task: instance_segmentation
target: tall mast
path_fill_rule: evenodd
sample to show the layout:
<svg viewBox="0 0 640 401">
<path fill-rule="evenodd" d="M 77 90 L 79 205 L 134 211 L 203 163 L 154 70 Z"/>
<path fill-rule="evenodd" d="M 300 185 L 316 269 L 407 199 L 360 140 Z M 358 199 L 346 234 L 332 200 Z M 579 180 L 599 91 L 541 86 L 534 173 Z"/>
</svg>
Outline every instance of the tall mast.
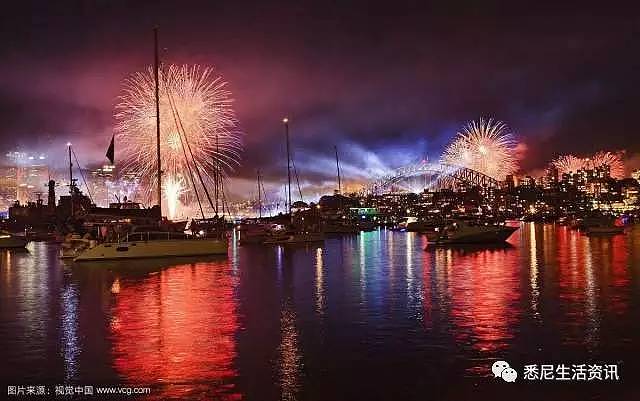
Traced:
<svg viewBox="0 0 640 401">
<path fill-rule="evenodd" d="M 221 181 L 220 183 L 219 164 L 219 159 L 220 155 L 219 150 L 219 144 L 218 135 L 216 131 L 215 141 L 216 143 L 216 155 L 215 164 L 214 179 L 215 201 L 215 213 L 216 217 L 218 216 L 219 206 L 219 197 L 220 187 Z M 223 213 L 224 216 L 224 210 Z"/>
<path fill-rule="evenodd" d="M 262 207 L 261 188 L 261 179 L 260 172 L 258 169 L 257 174 L 258 197 L 259 213 L 259 218 L 262 218 Z"/>
<path fill-rule="evenodd" d="M 338 155 L 337 146 L 334 145 L 336 161 L 337 174 L 338 190 L 338 194 L 341 194 L 341 178 L 340 173 L 339 160 Z"/>
<path fill-rule="evenodd" d="M 158 42 L 158 29 L 156 26 L 154 29 L 154 69 L 155 91 L 156 126 L 156 148 L 157 170 L 157 199 L 160 212 L 160 216 L 162 216 L 161 199 L 162 199 L 161 182 L 161 177 L 162 173 L 161 166 L 160 141 L 160 120 L 159 97 L 159 65 Z"/>
<path fill-rule="evenodd" d="M 72 170 L 73 166 L 71 152 L 71 144 L 69 141 L 67 144 L 68 148 L 69 166 L 69 186 L 71 205 L 71 215 L 73 218 L 74 212 L 74 201 L 73 180 L 73 175 Z"/>
<path fill-rule="evenodd" d="M 69 168 L 69 190 L 71 195 L 73 195 L 73 175 L 72 171 L 73 165 L 72 161 L 71 148 L 71 142 L 67 143 L 68 148 Z"/>
<path fill-rule="evenodd" d="M 287 189 L 288 193 L 288 211 L 291 217 L 291 208 L 292 210 L 291 201 L 291 165 L 290 150 L 289 131 L 288 118 L 285 117 L 283 120 L 285 127 L 286 142 L 287 160 L 287 169 L 288 185 Z"/>
</svg>

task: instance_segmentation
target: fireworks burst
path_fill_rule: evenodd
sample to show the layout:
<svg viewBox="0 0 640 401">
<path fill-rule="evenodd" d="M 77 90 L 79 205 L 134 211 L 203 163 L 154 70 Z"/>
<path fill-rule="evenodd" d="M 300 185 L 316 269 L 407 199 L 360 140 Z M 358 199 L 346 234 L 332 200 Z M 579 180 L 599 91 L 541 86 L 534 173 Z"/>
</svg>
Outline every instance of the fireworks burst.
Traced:
<svg viewBox="0 0 640 401">
<path fill-rule="evenodd" d="M 213 69 L 187 65 L 179 66 L 171 65 L 161 68 L 159 76 L 160 136 L 160 147 L 163 175 L 164 199 L 170 218 L 176 216 L 179 203 L 188 204 L 195 199 L 194 190 L 203 193 L 196 171 L 200 172 L 206 186 L 211 186 L 216 166 L 220 166 L 221 174 L 225 175 L 238 164 L 241 147 L 240 135 L 232 105 L 231 95 L 221 77 L 215 75 Z M 146 72 L 135 73 L 125 81 L 124 90 L 115 111 L 117 139 L 122 150 L 123 168 L 124 173 L 132 173 L 141 178 L 141 199 L 147 203 L 155 202 L 154 191 L 157 185 L 155 153 L 156 155 L 156 142 L 155 87 L 153 69 L 149 67 Z M 190 177 L 189 167 L 193 170 L 195 186 Z"/>
<path fill-rule="evenodd" d="M 591 157 L 588 161 L 588 165 L 593 168 L 605 165 L 609 166 L 610 172 L 611 177 L 615 178 L 620 179 L 624 177 L 625 168 L 623 160 L 623 152 L 615 152 L 601 151 Z"/>
<path fill-rule="evenodd" d="M 585 159 L 577 157 L 573 155 L 561 155 L 550 163 L 562 174 L 567 173 L 574 173 L 586 166 Z"/>
<path fill-rule="evenodd" d="M 173 218 L 177 217 L 178 213 L 178 207 L 180 203 L 180 198 L 185 192 L 185 181 L 183 177 L 181 176 L 168 175 L 163 181 L 163 190 L 164 194 L 167 204 L 168 209 L 167 212 L 169 217 Z"/>
<path fill-rule="evenodd" d="M 469 168 L 480 172 L 496 179 L 502 180 L 507 175 L 515 173 L 519 167 L 516 152 L 517 143 L 506 124 L 500 121 L 482 118 L 478 121 L 473 121 L 467 124 L 457 136 L 453 143 L 448 146 L 442 157 L 442 163 Z"/>
<path fill-rule="evenodd" d="M 601 151 L 589 157 L 581 158 L 571 155 L 563 155 L 552 161 L 552 165 L 558 169 L 560 173 L 575 173 L 582 169 L 594 169 L 604 165 L 609 166 L 611 178 L 612 177 L 619 179 L 624 177 L 624 172 L 625 168 L 623 160 L 623 152 L 615 152 Z"/>
</svg>

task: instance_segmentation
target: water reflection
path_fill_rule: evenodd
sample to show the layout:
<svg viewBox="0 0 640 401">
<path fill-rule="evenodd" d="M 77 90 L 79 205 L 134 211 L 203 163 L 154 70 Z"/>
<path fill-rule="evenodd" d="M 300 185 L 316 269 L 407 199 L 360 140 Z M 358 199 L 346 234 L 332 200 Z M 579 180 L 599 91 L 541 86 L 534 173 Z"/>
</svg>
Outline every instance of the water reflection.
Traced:
<svg viewBox="0 0 640 401">
<path fill-rule="evenodd" d="M 299 345 L 298 334 L 295 325 L 295 312 L 292 311 L 290 305 L 285 305 L 281 315 L 280 321 L 281 341 L 279 345 L 279 359 L 278 366 L 281 390 L 281 399 L 288 401 L 297 399 L 297 395 L 300 390 L 300 378 L 302 366 L 302 358 L 299 349 Z"/>
<path fill-rule="evenodd" d="M 131 262 L 65 266 L 56 258 L 56 245 L 32 244 L 28 253 L 3 252 L 0 256 L 0 338 L 5 361 L 0 375 L 16 382 L 101 383 L 153 386 L 152 399 L 204 399 L 418 399 L 431 390 L 467 385 L 470 379 L 485 380 L 491 360 L 506 355 L 517 363 L 552 362 L 613 362 L 626 359 L 625 378 L 639 373 L 629 358 L 640 351 L 640 291 L 640 226 L 624 236 L 589 238 L 576 231 L 553 225 L 522 224 L 508 247 L 428 247 L 424 236 L 383 230 L 329 240 L 312 247 L 232 247 L 228 259 Z"/>
<path fill-rule="evenodd" d="M 72 283 L 65 283 L 61 295 L 61 320 L 60 324 L 62 337 L 61 350 L 64 361 L 65 380 L 68 382 L 74 379 L 78 373 L 78 357 L 81 351 L 78 341 L 78 296 L 76 286 Z"/>
<path fill-rule="evenodd" d="M 538 262 L 537 255 L 538 249 L 537 245 L 535 224 L 529 223 L 529 246 L 530 268 L 530 272 L 531 300 L 531 307 L 533 315 L 536 319 L 539 318 L 538 303 L 538 299 L 540 294 L 538 280 Z"/>
<path fill-rule="evenodd" d="M 315 278 L 315 285 L 316 289 L 315 294 L 315 307 L 317 315 L 324 315 L 325 303 L 324 273 L 323 252 L 322 248 L 318 247 L 316 250 Z"/>
<path fill-rule="evenodd" d="M 454 337 L 462 344 L 483 352 L 496 352 L 508 347 L 514 336 L 514 332 L 521 312 L 517 305 L 520 300 L 521 294 L 517 253 L 510 246 L 501 248 L 470 248 L 435 250 L 442 253 L 449 271 L 446 280 L 447 295 L 450 305 L 450 317 L 455 327 Z"/>
<path fill-rule="evenodd" d="M 115 293 L 111 314 L 110 332 L 112 343 L 113 362 L 118 373 L 129 383 L 145 383 L 155 386 L 154 397 L 160 399 L 174 398 L 178 399 L 187 398 L 192 394 L 207 394 L 210 398 L 223 399 L 235 399 L 239 397 L 231 380 L 237 375 L 233 362 L 237 352 L 234 337 L 238 328 L 234 290 L 237 280 L 231 273 L 231 265 L 226 261 L 181 265 L 159 271 L 142 278 L 122 276 L 118 278 L 120 289 Z"/>
</svg>

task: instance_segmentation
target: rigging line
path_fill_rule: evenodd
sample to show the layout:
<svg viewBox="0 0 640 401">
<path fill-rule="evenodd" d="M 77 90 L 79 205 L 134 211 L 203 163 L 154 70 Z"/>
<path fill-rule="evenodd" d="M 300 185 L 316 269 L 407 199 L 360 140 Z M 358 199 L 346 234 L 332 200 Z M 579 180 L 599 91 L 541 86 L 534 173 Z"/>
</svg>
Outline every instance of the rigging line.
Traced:
<svg viewBox="0 0 640 401">
<path fill-rule="evenodd" d="M 303 197 L 299 180 L 299 178 L 293 157 L 291 158 L 292 164 L 292 165 L 296 179 L 296 180 L 301 202 L 302 201 L 303 203 L 304 201 Z"/>
<path fill-rule="evenodd" d="M 265 204 L 269 204 L 268 203 L 266 195 L 266 192 L 264 188 L 264 180 L 261 180 L 261 184 L 263 196 L 264 202 Z M 269 210 L 269 217 L 273 216 L 272 215 L 272 211 L 270 207 Z"/>
<path fill-rule="evenodd" d="M 257 170 L 257 192 L 258 212 L 258 218 L 262 219 L 262 199 L 260 185 L 261 184 L 260 177 L 260 172 L 261 171 Z"/>
<path fill-rule="evenodd" d="M 76 154 L 72 147 L 71 149 L 72 152 L 82 179 L 85 186 L 90 199 L 91 203 L 94 203 L 89 186 L 88 186 L 83 172 L 81 166 L 79 162 Z"/>
<path fill-rule="evenodd" d="M 215 209 L 216 217 L 218 213 L 218 201 L 221 183 L 221 179 L 219 161 L 220 154 L 219 151 L 219 138 L 217 130 L 215 137 L 216 148 L 215 171 L 215 176 L 214 174 L 215 182 L 215 196 L 216 202 Z M 223 211 L 223 217 L 224 215 L 224 210 Z M 224 209 L 224 204 L 222 208 Z"/>
<path fill-rule="evenodd" d="M 230 219 L 231 219 L 231 215 L 229 207 L 226 201 L 226 198 L 224 188 L 224 184 L 222 179 L 220 179 L 220 188 L 222 204 L 222 214 L 224 217 L 225 205 L 226 205 L 227 214 L 228 214 Z"/>
<path fill-rule="evenodd" d="M 203 220 L 205 218 L 204 212 L 201 204 L 200 199 L 191 168 L 185 149 L 177 119 L 177 110 L 176 110 L 172 100 L 171 93 L 167 92 L 169 103 L 176 126 L 178 129 L 178 134 L 185 159 L 190 177 L 199 206 Z"/>
<path fill-rule="evenodd" d="M 176 116 L 177 116 L 177 120 L 179 124 L 184 136 L 184 140 L 187 145 L 187 148 L 192 159 L 194 164 L 194 168 L 201 184 L 203 188 L 211 208 L 215 207 L 214 206 L 209 193 L 199 170 L 195 164 L 195 158 L 193 154 L 191 149 L 190 144 L 187 138 L 186 131 L 183 126 L 182 121 L 177 110 L 175 110 Z M 186 159 L 186 154 L 185 157 Z"/>
</svg>

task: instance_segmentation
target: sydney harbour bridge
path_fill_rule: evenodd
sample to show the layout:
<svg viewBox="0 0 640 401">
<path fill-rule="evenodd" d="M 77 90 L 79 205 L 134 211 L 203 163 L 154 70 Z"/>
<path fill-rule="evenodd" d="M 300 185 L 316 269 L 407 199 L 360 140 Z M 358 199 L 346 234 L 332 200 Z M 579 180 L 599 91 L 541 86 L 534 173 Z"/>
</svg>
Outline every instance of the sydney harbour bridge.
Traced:
<svg viewBox="0 0 640 401">
<path fill-rule="evenodd" d="M 480 172 L 468 168 L 437 162 L 422 161 L 417 163 L 412 164 L 398 168 L 389 174 L 376 178 L 369 182 L 365 188 L 365 192 L 373 194 L 380 194 L 395 189 L 404 190 L 412 192 L 420 192 L 426 188 L 432 190 L 454 187 L 458 183 L 463 183 L 470 186 L 495 187 L 499 187 L 499 182 L 494 178 Z"/>
</svg>

